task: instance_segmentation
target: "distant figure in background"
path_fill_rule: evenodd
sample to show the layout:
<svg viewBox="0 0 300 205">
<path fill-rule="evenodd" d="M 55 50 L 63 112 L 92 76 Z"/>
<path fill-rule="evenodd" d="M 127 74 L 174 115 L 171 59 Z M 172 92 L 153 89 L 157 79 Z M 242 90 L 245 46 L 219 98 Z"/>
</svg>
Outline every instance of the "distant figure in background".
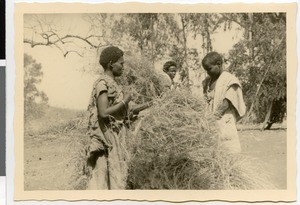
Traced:
<svg viewBox="0 0 300 205">
<path fill-rule="evenodd" d="M 223 62 L 222 58 L 220 54 L 216 52 L 211 52 L 206 55 L 202 61 L 202 67 L 207 71 L 208 76 L 203 82 L 203 91 L 204 95 L 207 100 L 210 109 L 218 119 L 217 122 L 219 126 L 220 130 L 220 141 L 219 139 L 220 146 L 222 146 L 232 153 L 237 153 L 241 152 L 241 148 L 236 126 L 236 122 L 244 115 L 246 111 L 246 107 L 244 101 L 240 82 L 236 77 L 228 72 L 223 71 Z"/>
<path fill-rule="evenodd" d="M 175 76 L 177 72 L 177 66 L 176 62 L 171 60 L 172 61 L 167 61 L 163 66 L 163 71 L 167 74 L 169 78 L 168 81 L 168 85 L 170 89 L 174 89 L 175 88 L 174 79 Z"/>
<path fill-rule="evenodd" d="M 124 94 L 121 86 L 115 81 L 115 77 L 118 77 L 122 75 L 124 70 L 123 66 L 124 62 L 123 53 L 124 52 L 117 47 L 111 46 L 106 48 L 101 52 L 100 59 L 100 63 L 104 69 L 104 72 L 94 84 L 88 109 L 90 114 L 88 125 L 88 129 L 91 140 L 87 151 L 88 155 L 88 159 L 87 163 L 90 171 L 90 178 L 88 186 L 88 189 L 92 190 L 107 189 L 125 189 L 126 185 L 127 171 L 127 161 L 125 143 L 125 138 L 128 134 L 125 124 L 125 120 L 132 114 L 137 114 L 144 109 L 149 108 L 150 104 L 144 104 L 139 106 L 134 109 L 129 110 L 128 105 L 131 100 L 132 96 L 130 93 Z"/>
</svg>

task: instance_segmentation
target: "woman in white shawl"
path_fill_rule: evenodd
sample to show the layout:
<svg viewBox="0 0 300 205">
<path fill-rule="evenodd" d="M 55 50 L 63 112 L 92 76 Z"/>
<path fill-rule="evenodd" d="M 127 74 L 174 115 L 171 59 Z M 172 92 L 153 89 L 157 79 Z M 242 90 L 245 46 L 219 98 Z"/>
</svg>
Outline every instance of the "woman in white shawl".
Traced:
<svg viewBox="0 0 300 205">
<path fill-rule="evenodd" d="M 244 101 L 240 82 L 236 77 L 228 72 L 224 71 L 222 67 L 223 61 L 221 55 L 216 52 L 211 52 L 206 55 L 202 61 L 202 67 L 207 71 L 208 76 L 203 82 L 203 89 L 204 95 L 208 102 L 210 110 L 214 113 L 218 120 L 218 124 L 220 129 L 220 146 L 222 146 L 230 152 L 233 153 L 237 153 L 241 152 L 241 148 L 236 126 L 236 122 L 245 114 L 246 109 Z"/>
</svg>

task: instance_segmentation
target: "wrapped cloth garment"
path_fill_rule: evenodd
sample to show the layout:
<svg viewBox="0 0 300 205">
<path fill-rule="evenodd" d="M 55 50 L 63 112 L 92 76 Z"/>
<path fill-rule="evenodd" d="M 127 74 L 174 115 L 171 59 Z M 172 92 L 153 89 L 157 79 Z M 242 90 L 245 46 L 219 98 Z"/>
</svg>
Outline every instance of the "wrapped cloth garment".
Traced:
<svg viewBox="0 0 300 205">
<path fill-rule="evenodd" d="M 246 111 L 246 107 L 244 101 L 240 82 L 235 76 L 225 71 L 224 70 L 217 80 L 214 89 L 209 88 L 210 79 L 209 77 L 203 81 L 204 94 L 209 104 L 209 108 L 213 113 L 217 112 L 219 107 L 223 102 L 224 99 L 227 99 L 230 103 L 229 108 L 225 112 L 221 118 L 217 122 L 220 129 L 220 133 L 219 146 L 223 147 L 232 153 L 237 153 L 241 152 L 241 148 L 237 130 L 236 126 L 236 122 L 244 115 Z"/>
<path fill-rule="evenodd" d="M 110 107 L 120 102 L 123 98 L 123 92 L 120 86 L 116 82 L 116 81 L 109 76 L 103 75 L 94 83 L 90 102 L 88 108 L 89 114 L 90 112 L 88 127 L 88 133 L 90 137 L 90 144 L 87 151 L 88 157 L 88 166 L 90 170 L 90 180 L 87 188 L 91 190 L 108 189 L 125 189 L 127 173 L 126 157 L 125 138 L 127 135 L 127 130 L 123 123 L 123 120 L 127 113 L 122 113 L 120 116 L 116 117 L 109 116 L 106 120 L 98 116 L 97 103 L 97 99 L 102 92 L 107 92 Z"/>
<path fill-rule="evenodd" d="M 168 74 L 162 71 L 158 70 L 154 71 L 158 74 L 160 82 L 161 83 L 164 90 L 165 91 L 166 91 L 172 88 L 172 85 L 173 87 L 172 81 Z"/>
</svg>

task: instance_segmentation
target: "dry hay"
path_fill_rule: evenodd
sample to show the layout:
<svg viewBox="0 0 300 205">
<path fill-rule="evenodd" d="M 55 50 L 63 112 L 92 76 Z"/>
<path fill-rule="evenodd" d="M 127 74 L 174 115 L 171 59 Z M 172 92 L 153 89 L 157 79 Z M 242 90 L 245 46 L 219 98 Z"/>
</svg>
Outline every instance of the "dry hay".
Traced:
<svg viewBox="0 0 300 205">
<path fill-rule="evenodd" d="M 131 189 L 256 189 L 273 188 L 266 177 L 261 172 L 257 167 L 253 165 L 249 159 L 244 156 L 229 154 L 222 150 L 217 146 L 218 138 L 218 131 L 215 119 L 207 109 L 206 104 L 203 100 L 192 97 L 189 91 L 173 91 L 165 94 L 161 99 L 156 101 L 154 105 L 142 121 L 140 128 L 136 136 L 132 136 L 128 140 L 128 147 L 131 154 L 131 158 L 129 163 L 128 188 Z"/>
<path fill-rule="evenodd" d="M 164 89 L 166 83 L 164 78 L 155 70 L 153 64 L 144 57 L 126 57 L 126 63 L 124 73 L 121 77 L 117 79 L 118 83 L 123 86 L 125 92 L 131 92 L 136 97 L 132 100 L 138 104 L 151 101 L 161 95 Z"/>
<path fill-rule="evenodd" d="M 69 187 L 76 190 L 85 190 L 87 186 L 88 179 L 86 174 L 88 169 L 87 168 L 87 158 L 86 149 L 89 144 L 90 139 L 86 132 L 87 128 L 88 116 L 86 115 L 80 115 L 75 119 L 70 121 L 67 125 L 63 130 L 65 137 L 65 142 L 66 146 L 65 151 L 65 167 L 64 174 L 68 175 L 68 180 L 67 182 Z"/>
<path fill-rule="evenodd" d="M 264 169 L 262 163 L 259 159 L 252 158 L 241 154 L 229 154 L 222 150 L 219 149 L 215 151 L 211 166 L 211 172 L 214 174 L 211 176 L 213 179 L 211 185 L 210 184 L 211 189 L 236 190 L 259 190 L 276 189 L 276 186 L 272 183 L 268 173 Z"/>
</svg>

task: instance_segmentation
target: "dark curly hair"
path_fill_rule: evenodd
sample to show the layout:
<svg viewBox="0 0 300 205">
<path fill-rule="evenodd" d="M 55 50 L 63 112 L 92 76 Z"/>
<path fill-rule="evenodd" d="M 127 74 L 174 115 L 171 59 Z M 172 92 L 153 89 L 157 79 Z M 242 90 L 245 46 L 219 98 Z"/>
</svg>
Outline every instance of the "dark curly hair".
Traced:
<svg viewBox="0 0 300 205">
<path fill-rule="evenodd" d="M 167 61 L 163 66 L 163 71 L 166 72 L 168 71 L 171 66 L 173 66 L 177 67 L 177 65 L 175 61 L 169 60 L 171 61 Z"/>
<path fill-rule="evenodd" d="M 214 65 L 220 64 L 221 65 L 223 64 L 223 60 L 221 55 L 219 53 L 215 52 L 211 52 L 209 53 L 203 58 L 202 62 L 202 66 L 205 67 L 205 65 L 211 64 Z"/>
<path fill-rule="evenodd" d="M 118 61 L 118 59 L 124 55 L 124 52 L 120 49 L 119 48 L 114 46 L 112 46 L 105 48 L 101 53 L 99 62 L 104 69 L 105 70 L 106 70 L 109 63 L 114 63 Z"/>
</svg>

